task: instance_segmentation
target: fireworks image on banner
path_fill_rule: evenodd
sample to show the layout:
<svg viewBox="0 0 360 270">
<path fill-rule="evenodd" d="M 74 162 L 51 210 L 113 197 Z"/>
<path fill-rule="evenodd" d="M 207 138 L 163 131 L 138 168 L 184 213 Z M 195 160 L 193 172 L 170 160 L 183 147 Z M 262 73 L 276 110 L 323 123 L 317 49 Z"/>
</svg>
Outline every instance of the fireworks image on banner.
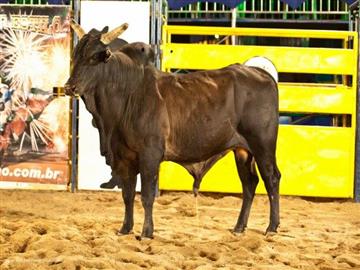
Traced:
<svg viewBox="0 0 360 270">
<path fill-rule="evenodd" d="M 22 30 L 26 24 L 22 23 L 19 27 L 11 25 L 0 30 L 1 51 L 0 58 L 0 67 L 2 80 L 0 86 L 0 155 L 6 153 L 12 146 L 17 154 L 27 151 L 46 153 L 67 153 L 67 143 L 69 119 L 67 114 L 62 113 L 70 106 L 67 98 L 53 98 L 53 86 L 63 86 L 68 76 L 70 59 L 70 39 L 67 21 L 62 24 L 59 16 L 54 16 L 53 21 L 45 30 L 35 32 L 32 28 Z M 33 15 L 23 14 L 23 18 L 27 19 Z M 20 22 L 34 22 L 34 20 L 23 20 Z M 21 20 L 22 16 L 20 12 L 17 16 Z M 54 32 L 55 27 L 61 31 Z M 43 16 L 36 16 L 44 20 Z"/>
<path fill-rule="evenodd" d="M 36 84 L 36 80 L 39 80 L 46 71 L 47 60 L 43 51 L 45 51 L 47 46 L 45 42 L 48 38 L 47 36 L 43 35 L 41 36 L 36 33 L 18 30 L 14 30 L 10 28 L 4 31 L 3 45 L 2 47 L 3 53 L 2 57 L 3 63 L 1 68 L 5 74 L 5 79 L 12 82 L 11 83 L 10 87 L 25 92 L 30 89 L 33 83 Z"/>
</svg>

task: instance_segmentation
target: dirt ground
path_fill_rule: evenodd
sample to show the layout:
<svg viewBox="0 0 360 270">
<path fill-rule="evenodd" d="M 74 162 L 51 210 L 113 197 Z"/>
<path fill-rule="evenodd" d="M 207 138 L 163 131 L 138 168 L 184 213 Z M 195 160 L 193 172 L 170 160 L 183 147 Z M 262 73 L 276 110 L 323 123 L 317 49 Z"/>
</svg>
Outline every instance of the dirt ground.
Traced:
<svg viewBox="0 0 360 270">
<path fill-rule="evenodd" d="M 342 200 L 315 201 L 296 197 L 281 197 L 281 224 L 278 234 L 269 236 L 263 235 L 268 223 L 268 201 L 266 196 L 257 195 L 251 213 L 247 231 L 240 235 L 233 235 L 230 231 L 237 219 L 241 200 L 240 196 L 203 194 L 196 200 L 191 193 L 177 192 L 167 192 L 157 198 L 154 208 L 155 236 L 153 240 L 146 239 L 138 240 L 143 220 L 143 212 L 139 194 L 136 198 L 134 234 L 119 237 L 116 233 L 121 224 L 124 211 L 120 192 L 78 192 L 74 194 L 68 192 L 38 191 L 0 190 L 0 269 L 24 269 L 28 270 L 55 269 L 77 270 L 86 269 L 264 269 L 320 269 L 324 270 L 339 269 L 360 269 L 360 204 Z"/>
</svg>

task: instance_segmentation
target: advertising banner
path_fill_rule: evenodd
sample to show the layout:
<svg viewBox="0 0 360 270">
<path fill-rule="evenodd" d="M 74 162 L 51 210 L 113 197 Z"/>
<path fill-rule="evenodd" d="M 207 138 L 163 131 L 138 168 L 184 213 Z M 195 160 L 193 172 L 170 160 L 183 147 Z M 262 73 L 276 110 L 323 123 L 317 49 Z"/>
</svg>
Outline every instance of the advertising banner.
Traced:
<svg viewBox="0 0 360 270">
<path fill-rule="evenodd" d="M 69 170 L 68 166 L 69 154 L 68 146 L 70 121 L 69 112 L 70 101 L 68 97 L 60 97 L 52 95 L 54 87 L 63 86 L 69 76 L 70 62 L 70 36 L 69 17 L 70 6 L 55 6 L 1 5 L 0 10 L 0 140 L 0 187 L 25 187 L 40 186 L 37 184 L 53 185 L 66 187 L 69 181 Z"/>
</svg>

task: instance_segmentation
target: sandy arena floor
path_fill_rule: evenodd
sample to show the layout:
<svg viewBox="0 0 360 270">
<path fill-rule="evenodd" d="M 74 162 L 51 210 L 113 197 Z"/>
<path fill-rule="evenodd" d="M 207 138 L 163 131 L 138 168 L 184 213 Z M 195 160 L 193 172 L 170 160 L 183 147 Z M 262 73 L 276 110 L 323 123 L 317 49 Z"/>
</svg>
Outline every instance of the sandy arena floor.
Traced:
<svg viewBox="0 0 360 270">
<path fill-rule="evenodd" d="M 22 269 L 26 270 L 57 269 L 75 270 L 86 269 L 257 269 L 319 269 L 323 270 L 340 269 L 360 269 L 360 204 L 339 200 L 316 202 L 293 197 L 281 197 L 281 226 L 277 235 L 264 237 L 263 233 L 268 223 L 268 201 L 266 196 L 257 195 L 252 209 L 247 232 L 241 235 L 234 235 L 229 232 L 237 220 L 241 199 L 230 195 L 201 194 L 197 203 L 191 193 L 175 192 L 164 193 L 156 201 L 154 209 L 155 236 L 153 240 L 144 239 L 140 241 L 136 239 L 141 231 L 143 219 L 143 212 L 139 195 L 136 196 L 134 234 L 117 237 L 116 232 L 122 222 L 123 212 L 123 204 L 120 193 L 106 192 L 80 192 L 73 194 L 66 192 L 36 191 L 18 191 L 0 190 L 0 269 Z"/>
</svg>

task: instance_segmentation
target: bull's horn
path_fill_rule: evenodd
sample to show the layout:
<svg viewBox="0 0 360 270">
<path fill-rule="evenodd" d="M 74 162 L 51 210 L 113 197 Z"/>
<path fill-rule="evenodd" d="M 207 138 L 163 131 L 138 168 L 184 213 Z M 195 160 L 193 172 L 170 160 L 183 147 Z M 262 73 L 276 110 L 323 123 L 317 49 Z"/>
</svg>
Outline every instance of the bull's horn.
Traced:
<svg viewBox="0 0 360 270">
<path fill-rule="evenodd" d="M 72 28 L 78 37 L 79 39 L 80 40 L 86 33 L 82 28 L 75 20 L 71 20 L 70 23 L 71 28 Z"/>
<path fill-rule="evenodd" d="M 118 27 L 117 27 L 111 31 L 107 33 L 101 35 L 101 40 L 104 44 L 108 45 L 109 44 L 115 39 L 119 36 L 128 28 L 128 24 L 126 23 L 125 23 Z"/>
</svg>

